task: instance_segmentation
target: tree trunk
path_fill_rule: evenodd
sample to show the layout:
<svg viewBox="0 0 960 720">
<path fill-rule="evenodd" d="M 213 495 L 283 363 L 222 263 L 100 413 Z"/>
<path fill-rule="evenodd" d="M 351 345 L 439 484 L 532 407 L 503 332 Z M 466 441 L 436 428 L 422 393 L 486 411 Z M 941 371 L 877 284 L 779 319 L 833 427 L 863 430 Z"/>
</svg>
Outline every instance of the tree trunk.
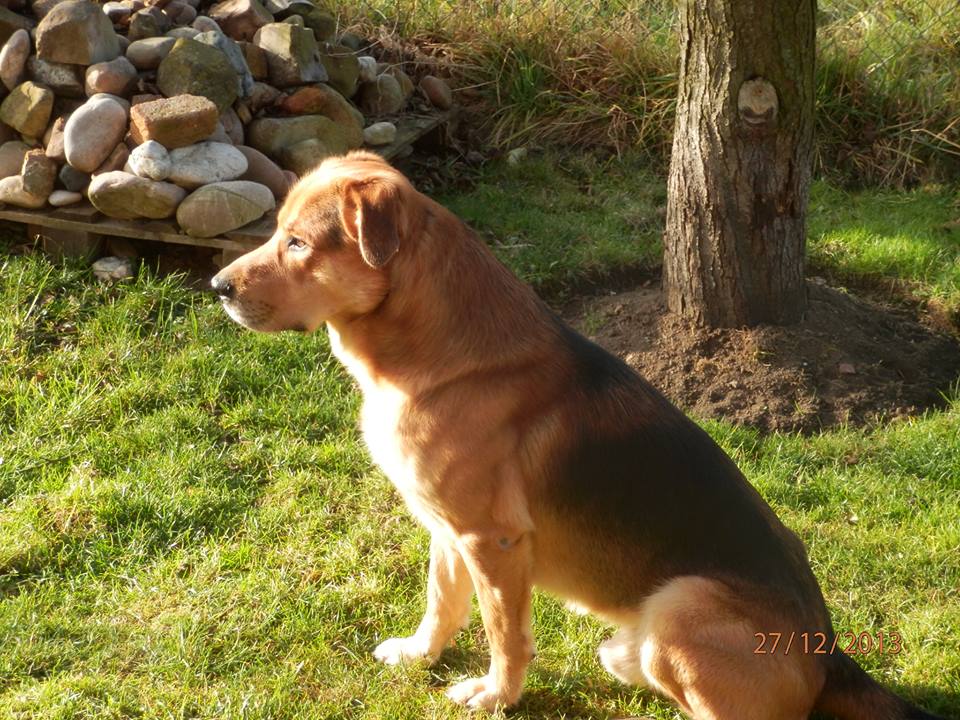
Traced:
<svg viewBox="0 0 960 720">
<path fill-rule="evenodd" d="M 714 326 L 744 326 L 765 322 L 783 324 L 799 321 L 807 305 L 804 276 L 805 218 L 811 173 L 814 114 L 815 0 L 680 0 L 680 84 L 669 180 L 663 282 L 668 308 L 699 323 Z"/>
</svg>

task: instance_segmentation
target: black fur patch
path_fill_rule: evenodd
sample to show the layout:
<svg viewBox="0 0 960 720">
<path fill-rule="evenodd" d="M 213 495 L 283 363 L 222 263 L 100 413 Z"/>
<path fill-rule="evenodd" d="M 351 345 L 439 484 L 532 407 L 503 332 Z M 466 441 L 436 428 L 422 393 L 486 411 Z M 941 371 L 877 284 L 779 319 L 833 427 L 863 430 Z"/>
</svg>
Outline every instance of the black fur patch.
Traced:
<svg viewBox="0 0 960 720">
<path fill-rule="evenodd" d="M 564 342 L 574 359 L 576 370 L 570 417 L 576 428 L 576 442 L 558 462 L 550 497 L 562 514 L 586 530 L 582 536 L 616 551 L 596 553 L 601 562 L 623 565 L 599 570 L 618 573 L 622 602 L 634 602 L 666 580 L 681 575 L 703 575 L 736 583 L 743 580 L 782 590 L 800 590 L 800 595 L 819 597 L 819 591 L 807 566 L 803 549 L 719 446 L 702 430 L 626 364 L 556 320 Z"/>
</svg>

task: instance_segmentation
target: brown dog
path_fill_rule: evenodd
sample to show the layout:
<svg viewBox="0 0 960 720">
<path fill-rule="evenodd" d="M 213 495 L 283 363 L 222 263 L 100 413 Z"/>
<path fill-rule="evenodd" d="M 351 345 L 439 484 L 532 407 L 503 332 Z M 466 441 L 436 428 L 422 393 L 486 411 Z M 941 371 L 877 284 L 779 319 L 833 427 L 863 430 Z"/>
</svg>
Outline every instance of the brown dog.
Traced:
<svg viewBox="0 0 960 720">
<path fill-rule="evenodd" d="M 531 590 L 536 584 L 621 627 L 600 649 L 601 662 L 617 678 L 666 694 L 697 720 L 801 720 L 815 708 L 848 719 L 932 718 L 879 686 L 842 652 L 814 654 L 816 633 L 834 639 L 828 612 L 800 541 L 788 530 L 713 440 L 628 367 L 571 330 L 494 258 L 482 242 L 453 215 L 415 190 L 404 177 L 372 153 L 355 153 L 327 161 L 297 184 L 280 210 L 277 233 L 266 243 L 225 268 L 211 281 L 231 318 L 255 331 L 314 330 L 326 323 L 335 353 L 358 381 L 364 396 L 362 427 L 370 452 L 432 536 L 426 613 L 413 636 L 386 640 L 374 652 L 385 663 L 437 657 L 467 620 L 475 590 L 492 655 L 488 675 L 456 684 L 447 693 L 456 702 L 489 709 L 517 702 L 534 649 L 530 621 Z M 758 633 L 782 633 L 778 651 L 757 655 Z"/>
</svg>

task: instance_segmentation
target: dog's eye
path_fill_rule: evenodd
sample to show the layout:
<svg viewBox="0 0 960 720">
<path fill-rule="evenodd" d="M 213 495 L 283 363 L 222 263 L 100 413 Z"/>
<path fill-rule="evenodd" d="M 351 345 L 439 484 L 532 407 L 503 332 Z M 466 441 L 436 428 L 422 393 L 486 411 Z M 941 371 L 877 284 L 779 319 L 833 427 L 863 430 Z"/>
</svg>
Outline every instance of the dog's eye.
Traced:
<svg viewBox="0 0 960 720">
<path fill-rule="evenodd" d="M 305 247 L 305 243 L 299 238 L 295 236 L 290 236 L 288 239 L 288 248 L 297 250 Z"/>
</svg>

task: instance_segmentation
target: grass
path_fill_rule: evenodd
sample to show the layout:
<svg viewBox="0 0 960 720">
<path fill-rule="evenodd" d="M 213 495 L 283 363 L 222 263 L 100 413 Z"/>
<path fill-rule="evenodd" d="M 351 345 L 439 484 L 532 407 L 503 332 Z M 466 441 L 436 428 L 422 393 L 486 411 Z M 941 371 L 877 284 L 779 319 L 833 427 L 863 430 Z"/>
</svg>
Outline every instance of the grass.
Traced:
<svg viewBox="0 0 960 720">
<path fill-rule="evenodd" d="M 522 277 L 547 295 L 559 299 L 588 280 L 612 282 L 659 268 L 666 196 L 663 182 L 652 173 L 644 156 L 634 153 L 615 158 L 549 152 L 532 154 L 515 166 L 503 161 L 486 166 L 474 188 L 438 198 L 485 235 L 498 255 Z M 956 185 L 927 185 L 911 191 L 874 190 L 848 191 L 819 180 L 813 184 L 808 216 L 809 260 L 811 267 L 851 281 L 877 280 L 895 283 L 919 301 L 932 303 L 956 320 L 960 318 L 960 216 Z"/>
<path fill-rule="evenodd" d="M 256 335 L 231 324 L 212 300 L 186 289 L 179 280 L 143 273 L 129 285 L 99 286 L 83 266 L 52 264 L 40 255 L 0 256 L 0 719 L 69 718 L 457 718 L 469 715 L 445 701 L 441 687 L 485 669 L 486 647 L 478 617 L 436 668 L 380 668 L 369 654 L 379 639 L 413 630 L 421 613 L 428 540 L 365 453 L 355 428 L 358 397 L 322 335 Z M 766 435 L 713 421 L 705 426 L 806 544 L 839 629 L 860 632 L 899 632 L 905 640 L 902 653 L 861 658 L 876 678 L 943 715 L 960 715 L 960 397 L 942 410 L 868 430 L 845 428 L 816 436 Z M 475 189 L 443 200 L 487 235 L 506 262 L 541 288 L 567 288 L 583 275 L 602 277 L 623 263 L 649 268 L 657 260 L 662 187 L 637 158 L 616 162 L 545 155 L 488 168 Z M 832 272 L 904 277 L 925 297 L 957 298 L 957 230 L 940 227 L 957 214 L 950 187 L 903 194 L 842 192 L 821 184 L 814 189 L 810 241 L 815 261 Z M 600 669 L 594 650 L 610 629 L 538 594 L 534 617 L 539 650 L 517 718 L 679 717 L 673 707 L 645 692 L 620 686 Z"/>
<path fill-rule="evenodd" d="M 613 2 L 574 2 L 570 0 L 450 3 L 445 0 L 367 0 L 350 8 L 338 7 L 342 22 L 375 39 L 387 61 L 415 60 L 406 68 L 450 74 L 485 97 L 482 112 L 491 142 L 505 149 L 522 145 L 600 146 L 614 149 L 643 148 L 664 165 L 668 158 L 674 120 L 678 59 L 675 0 L 617 0 Z M 818 3 L 817 172 L 844 184 L 900 187 L 958 175 L 960 152 L 960 8 L 954 0 L 822 0 Z"/>
</svg>

